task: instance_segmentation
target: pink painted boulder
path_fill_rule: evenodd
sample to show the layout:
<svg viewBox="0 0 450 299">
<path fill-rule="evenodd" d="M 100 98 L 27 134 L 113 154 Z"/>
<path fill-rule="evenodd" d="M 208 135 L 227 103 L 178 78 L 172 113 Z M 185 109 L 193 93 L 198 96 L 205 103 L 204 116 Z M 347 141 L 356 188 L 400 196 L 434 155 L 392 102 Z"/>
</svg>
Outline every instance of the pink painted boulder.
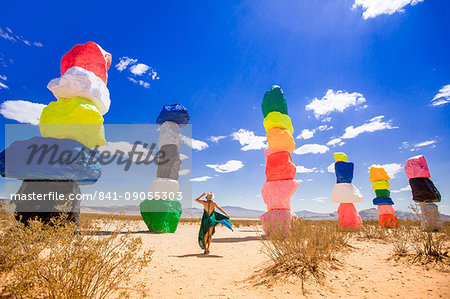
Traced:
<svg viewBox="0 0 450 299">
<path fill-rule="evenodd" d="M 392 205 L 379 205 L 378 204 L 377 209 L 380 215 L 385 214 L 387 214 L 394 215 L 396 211 L 393 209 Z"/>
<path fill-rule="evenodd" d="M 93 42 L 88 42 L 85 44 L 80 44 L 76 45 L 67 53 L 63 57 L 61 61 L 61 76 L 70 68 L 75 66 L 83 68 L 94 73 L 98 77 L 106 84 L 108 76 L 107 72 L 111 64 L 111 54 L 105 51 L 97 44 Z"/>
<path fill-rule="evenodd" d="M 260 216 L 261 223 L 264 230 L 267 235 L 268 235 L 275 231 L 280 230 L 285 234 L 289 233 L 290 229 L 291 219 L 298 217 L 290 210 L 271 210 L 266 213 Z"/>
<path fill-rule="evenodd" d="M 404 167 L 407 175 L 408 179 L 417 178 L 429 178 L 431 177 L 427 163 L 424 156 L 423 155 L 419 155 L 411 158 L 407 160 Z"/>
<path fill-rule="evenodd" d="M 264 183 L 262 190 L 262 196 L 269 210 L 291 210 L 290 199 L 296 191 L 299 185 L 299 182 L 294 180 L 283 180 L 279 181 L 272 181 Z"/>
<path fill-rule="evenodd" d="M 356 210 L 356 209 L 352 203 L 341 203 L 338 209 L 339 223 L 342 227 L 347 228 L 359 228 L 362 226 L 362 222 L 361 218 Z"/>
</svg>

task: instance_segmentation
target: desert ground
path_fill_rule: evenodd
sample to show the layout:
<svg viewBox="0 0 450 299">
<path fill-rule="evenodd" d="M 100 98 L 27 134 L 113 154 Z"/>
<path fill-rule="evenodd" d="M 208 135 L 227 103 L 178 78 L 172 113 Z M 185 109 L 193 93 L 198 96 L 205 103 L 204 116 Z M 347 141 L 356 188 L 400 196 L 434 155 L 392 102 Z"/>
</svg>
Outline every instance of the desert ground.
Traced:
<svg viewBox="0 0 450 299">
<path fill-rule="evenodd" d="M 355 239 L 350 240 L 351 249 L 343 256 L 341 269 L 328 270 L 324 286 L 311 283 L 306 284 L 307 293 L 303 295 L 300 282 L 295 280 L 277 282 L 274 286 L 254 285 L 254 281 L 249 279 L 259 269 L 271 262 L 264 252 L 261 240 L 261 231 L 255 226 L 235 228 L 234 233 L 223 227 L 218 227 L 212 241 L 210 255 L 204 255 L 197 244 L 198 224 L 182 223 L 174 234 L 155 234 L 147 231 L 145 224 L 141 222 L 134 235 L 142 238 L 145 249 L 154 249 L 152 261 L 142 272 L 133 277 L 133 281 L 145 282 L 150 296 L 157 298 L 177 297 L 190 298 L 206 297 L 241 298 L 287 298 L 291 297 L 326 298 L 450 298 L 450 274 L 436 267 L 417 265 L 391 259 L 392 244 L 374 241 L 359 241 Z"/>
</svg>

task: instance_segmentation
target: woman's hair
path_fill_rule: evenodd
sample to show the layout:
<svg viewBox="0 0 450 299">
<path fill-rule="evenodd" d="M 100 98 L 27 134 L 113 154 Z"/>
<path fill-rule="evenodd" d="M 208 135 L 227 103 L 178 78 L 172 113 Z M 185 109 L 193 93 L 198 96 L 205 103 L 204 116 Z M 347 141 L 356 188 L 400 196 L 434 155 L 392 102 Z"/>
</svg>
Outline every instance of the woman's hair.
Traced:
<svg viewBox="0 0 450 299">
<path fill-rule="evenodd" d="M 208 192 L 206 195 L 206 199 L 208 200 L 212 200 L 214 198 L 214 194 L 212 192 Z"/>
</svg>

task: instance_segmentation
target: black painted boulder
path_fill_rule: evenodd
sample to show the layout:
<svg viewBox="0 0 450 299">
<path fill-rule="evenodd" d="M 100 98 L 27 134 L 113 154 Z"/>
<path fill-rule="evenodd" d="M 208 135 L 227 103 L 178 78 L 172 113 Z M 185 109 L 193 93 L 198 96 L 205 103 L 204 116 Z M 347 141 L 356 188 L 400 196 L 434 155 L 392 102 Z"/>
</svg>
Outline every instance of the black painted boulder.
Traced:
<svg viewBox="0 0 450 299">
<path fill-rule="evenodd" d="M 76 199 L 76 195 L 81 194 L 80 188 L 77 183 L 69 181 L 33 181 L 25 180 L 22 184 L 15 196 L 10 202 L 15 205 L 15 210 L 17 213 L 17 219 L 21 219 L 23 223 L 27 224 L 28 220 L 37 218 L 45 223 L 50 223 L 52 217 L 60 217 L 62 212 L 68 215 L 67 220 L 79 223 L 80 205 L 81 201 Z"/>
<path fill-rule="evenodd" d="M 181 163 L 180 154 L 176 145 L 172 144 L 168 144 L 160 147 L 160 152 L 163 152 L 165 154 L 164 158 L 160 160 L 160 164 L 157 169 L 157 177 L 164 178 L 169 178 L 174 180 L 178 180 Z"/>
</svg>

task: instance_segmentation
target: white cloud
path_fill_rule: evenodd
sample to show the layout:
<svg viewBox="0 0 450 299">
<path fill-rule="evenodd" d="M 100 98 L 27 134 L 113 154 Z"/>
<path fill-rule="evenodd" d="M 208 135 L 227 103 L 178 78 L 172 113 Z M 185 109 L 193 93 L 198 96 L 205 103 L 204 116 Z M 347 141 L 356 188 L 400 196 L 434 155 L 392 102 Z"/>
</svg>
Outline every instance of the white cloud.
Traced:
<svg viewBox="0 0 450 299">
<path fill-rule="evenodd" d="M 190 179 L 190 181 L 197 182 L 201 182 L 206 181 L 212 179 L 212 177 L 208 176 L 201 176 L 203 177 L 194 178 Z"/>
<path fill-rule="evenodd" d="M 317 130 L 322 131 L 327 131 L 333 129 L 333 126 L 323 125 L 322 125 L 318 127 Z"/>
<path fill-rule="evenodd" d="M 409 185 L 405 187 L 398 190 L 392 190 L 391 193 L 398 193 L 406 191 L 411 191 L 411 187 Z"/>
<path fill-rule="evenodd" d="M 318 197 L 312 198 L 312 201 L 319 203 L 324 203 L 327 198 L 328 200 L 328 197 L 322 196 L 323 197 Z"/>
<path fill-rule="evenodd" d="M 328 147 L 324 145 L 314 144 L 305 144 L 295 150 L 294 149 L 294 153 L 299 155 L 311 153 L 314 154 L 322 154 L 330 150 L 329 149 Z"/>
<path fill-rule="evenodd" d="M 190 173 L 190 169 L 182 169 L 180 170 L 179 171 L 179 176 L 183 176 L 188 174 Z"/>
<path fill-rule="evenodd" d="M 431 105 L 434 106 L 438 106 L 450 103 L 450 84 L 443 86 L 431 101 Z"/>
<path fill-rule="evenodd" d="M 264 149 L 267 148 L 267 141 L 265 136 L 256 136 L 253 131 L 249 131 L 245 129 L 241 129 L 237 132 L 232 133 L 232 136 L 233 140 L 238 140 L 241 145 L 244 146 L 240 149 L 243 151 L 254 150 Z"/>
<path fill-rule="evenodd" d="M 437 141 L 435 140 L 430 140 L 426 141 L 410 145 L 408 142 L 402 142 L 402 145 L 398 148 L 404 150 L 409 150 L 412 152 L 417 150 L 422 147 L 430 146 L 431 144 L 431 148 L 435 148 L 436 146 Z"/>
<path fill-rule="evenodd" d="M 131 77 L 128 77 L 129 80 L 134 83 L 144 87 L 144 88 L 148 88 L 150 87 L 150 83 L 142 80 L 137 80 Z"/>
<path fill-rule="evenodd" d="M 335 146 L 343 141 L 342 140 L 341 138 L 335 138 L 333 139 L 332 139 L 328 142 L 327 143 L 328 146 Z"/>
<path fill-rule="evenodd" d="M 299 173 L 309 173 L 316 172 L 316 168 L 309 168 L 302 166 L 298 165 L 300 166 L 296 166 L 296 172 Z"/>
<path fill-rule="evenodd" d="M 207 164 L 206 166 L 213 169 L 217 172 L 222 173 L 226 173 L 233 172 L 238 170 L 244 166 L 243 162 L 238 160 L 230 160 L 223 164 Z"/>
<path fill-rule="evenodd" d="M 40 117 L 42 111 L 46 105 L 31 102 L 27 101 L 20 100 L 16 101 L 6 101 L 1 104 L 0 109 L 0 114 L 6 118 L 15 120 L 22 123 L 29 123 L 33 125 L 38 125 Z"/>
<path fill-rule="evenodd" d="M 128 76 L 128 80 L 145 88 L 149 88 L 150 86 L 149 80 L 158 80 L 159 77 L 155 69 L 143 63 L 138 63 L 138 59 L 126 57 L 119 58 L 119 63 L 115 66 L 118 71 L 121 72 L 125 70 L 128 70 L 132 76 L 143 76 L 143 79 L 136 79 L 132 77 Z"/>
<path fill-rule="evenodd" d="M 434 140 L 428 140 L 430 141 L 426 141 L 419 143 L 415 144 L 414 147 L 417 148 L 426 146 L 435 144 L 437 142 Z"/>
<path fill-rule="evenodd" d="M 342 112 L 346 109 L 352 106 L 360 106 L 360 108 L 365 108 L 368 106 L 363 105 L 366 101 L 366 100 L 361 93 L 353 92 L 355 93 L 350 93 L 339 90 L 336 92 L 330 88 L 322 99 L 315 98 L 306 106 L 306 110 L 312 110 L 316 118 L 318 119 L 323 116 L 327 115 L 334 111 Z"/>
<path fill-rule="evenodd" d="M 228 136 L 212 136 L 208 139 L 211 141 L 215 143 L 217 143 L 221 140 L 227 137 Z"/>
<path fill-rule="evenodd" d="M 317 131 L 327 131 L 333 129 L 333 126 L 323 125 L 311 130 L 307 129 L 303 129 L 301 133 L 295 138 L 298 139 L 309 139 L 313 137 Z"/>
<path fill-rule="evenodd" d="M 44 45 L 40 42 L 35 41 L 31 42 L 25 39 L 21 36 L 14 34 L 12 30 L 10 28 L 6 27 L 5 26 L 6 31 L 4 30 L 0 27 L 0 38 L 14 42 L 20 41 L 27 45 L 28 46 L 42 47 Z"/>
<path fill-rule="evenodd" d="M 391 163 L 389 164 L 385 164 L 381 165 L 377 164 L 374 164 L 369 167 L 368 166 L 369 172 L 371 167 L 380 167 L 384 168 L 386 172 L 391 179 L 395 178 L 395 175 L 404 170 L 401 164 L 397 163 Z"/>
<path fill-rule="evenodd" d="M 182 160 L 182 161 L 189 158 L 190 157 L 182 153 L 180 153 L 180 160 Z"/>
<path fill-rule="evenodd" d="M 182 135 L 182 141 L 188 146 L 195 150 L 201 151 L 209 147 L 209 145 L 205 142 L 198 140 L 193 139 L 193 138 Z"/>
<path fill-rule="evenodd" d="M 146 73 L 150 68 L 148 65 L 141 63 L 139 63 L 134 65 L 130 68 L 130 72 L 135 75 L 140 76 Z"/>
<path fill-rule="evenodd" d="M 382 14 L 391 15 L 397 12 L 404 12 L 404 7 L 408 5 L 414 6 L 420 2 L 423 2 L 423 0 L 355 0 L 355 1 L 352 7 L 353 10 L 361 7 L 363 11 L 363 19 L 367 19 L 374 18 Z"/>
<path fill-rule="evenodd" d="M 133 59 L 128 57 L 121 57 L 120 59 L 119 57 L 119 62 L 116 66 L 117 70 L 121 72 L 121 71 L 125 70 L 128 66 L 128 65 L 137 63 L 137 59 Z"/>
<path fill-rule="evenodd" d="M 295 138 L 298 139 L 309 139 L 313 137 L 315 132 L 315 130 L 303 129 L 301 133 L 302 134 L 300 134 Z"/>
<path fill-rule="evenodd" d="M 371 119 L 366 123 L 360 126 L 355 127 L 351 126 L 350 126 L 345 129 L 345 133 L 340 137 L 344 139 L 349 139 L 354 138 L 363 133 L 368 132 L 373 132 L 388 129 L 394 129 L 399 127 L 393 127 L 391 123 L 393 122 L 390 120 L 386 122 L 382 120 L 384 116 L 378 116 Z"/>
<path fill-rule="evenodd" d="M 334 162 L 332 163 L 327 167 L 327 171 L 331 173 L 335 173 L 335 164 Z"/>
</svg>

